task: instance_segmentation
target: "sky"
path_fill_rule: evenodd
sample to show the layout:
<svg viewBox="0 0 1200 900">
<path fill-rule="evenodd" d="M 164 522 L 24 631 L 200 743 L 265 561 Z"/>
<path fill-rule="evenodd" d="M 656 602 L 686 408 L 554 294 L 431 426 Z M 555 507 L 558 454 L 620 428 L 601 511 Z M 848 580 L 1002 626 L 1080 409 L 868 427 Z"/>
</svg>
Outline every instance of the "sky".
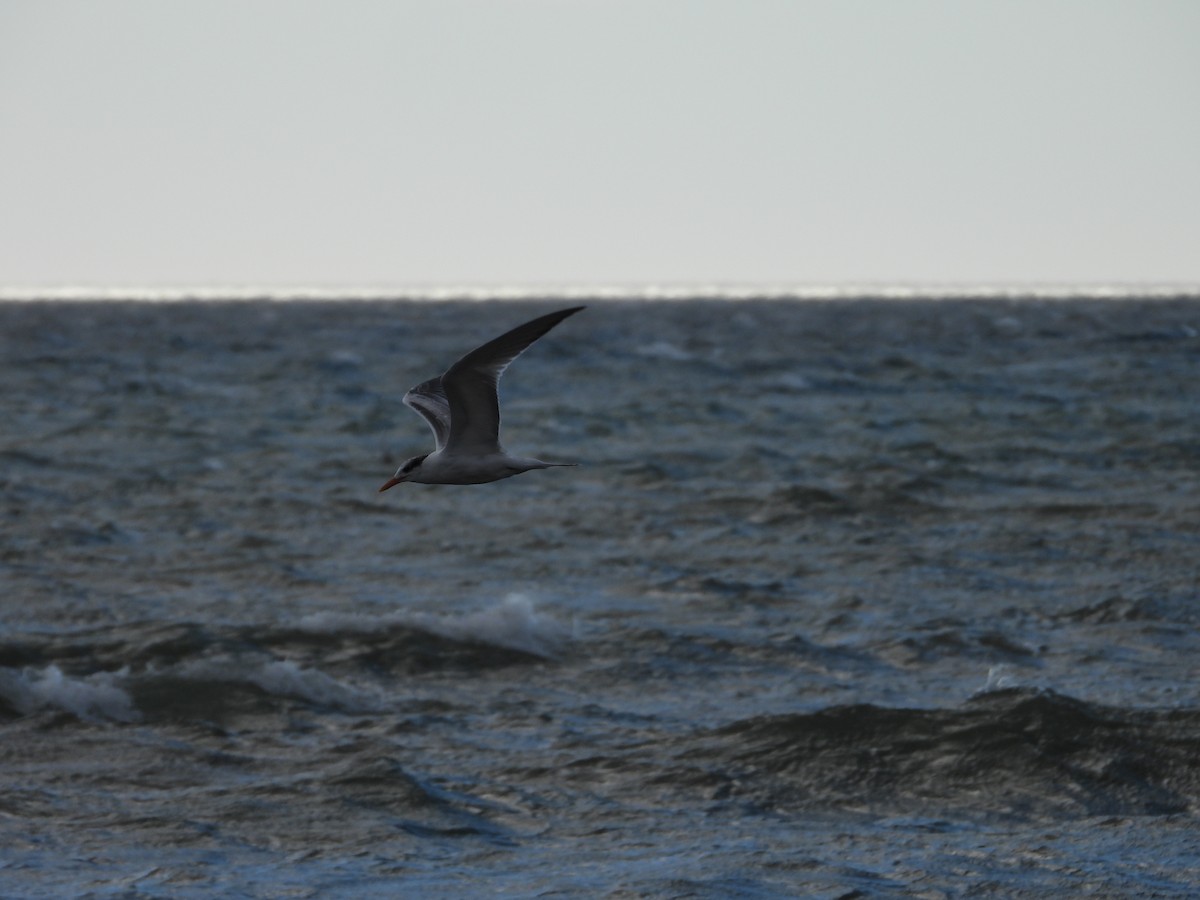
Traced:
<svg viewBox="0 0 1200 900">
<path fill-rule="evenodd" d="M 1200 2 L 1191 0 L 247 0 L 0 0 L 0 287 L 310 286 L 405 287 L 475 285 L 1200 284 Z"/>
</svg>

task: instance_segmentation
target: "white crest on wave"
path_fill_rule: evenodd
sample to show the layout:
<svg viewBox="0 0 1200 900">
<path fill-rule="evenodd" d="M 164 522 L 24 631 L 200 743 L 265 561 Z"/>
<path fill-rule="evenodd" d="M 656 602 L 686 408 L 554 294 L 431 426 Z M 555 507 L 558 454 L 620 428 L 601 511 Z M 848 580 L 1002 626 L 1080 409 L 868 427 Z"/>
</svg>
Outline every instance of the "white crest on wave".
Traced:
<svg viewBox="0 0 1200 900">
<path fill-rule="evenodd" d="M 124 722 L 137 721 L 140 717 L 130 695 L 116 683 L 127 676 L 127 671 L 95 673 L 84 678 L 67 677 L 55 664 L 40 670 L 0 669 L 0 693 L 19 713 L 28 714 L 51 708 L 61 709 L 87 721 L 106 720 Z"/>
<path fill-rule="evenodd" d="M 538 611 L 529 596 L 514 593 L 508 595 L 496 605 L 468 613 L 446 614 L 417 611 L 399 611 L 381 616 L 358 613 L 319 613 L 306 616 L 300 620 L 298 627 L 311 633 L 381 634 L 396 628 L 414 628 L 456 641 L 480 643 L 515 650 L 549 658 L 555 656 L 572 636 L 569 628 L 549 615 Z"/>
</svg>

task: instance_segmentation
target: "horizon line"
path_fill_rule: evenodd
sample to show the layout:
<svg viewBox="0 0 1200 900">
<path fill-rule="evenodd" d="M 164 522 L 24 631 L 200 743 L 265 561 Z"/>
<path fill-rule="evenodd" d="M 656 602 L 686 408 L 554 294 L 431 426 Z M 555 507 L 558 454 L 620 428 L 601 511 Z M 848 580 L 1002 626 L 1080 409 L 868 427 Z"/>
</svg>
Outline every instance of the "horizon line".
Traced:
<svg viewBox="0 0 1200 900">
<path fill-rule="evenodd" d="M 273 300 L 277 301 L 378 300 L 460 301 L 464 300 L 603 299 L 681 300 L 702 299 L 842 299 L 865 298 L 892 299 L 1003 299 L 1010 298 L 1071 299 L 1135 297 L 1158 298 L 1200 296 L 1200 282 L 1123 281 L 1119 282 L 1057 282 L 1041 281 L 969 282 L 868 281 L 835 283 L 723 282 L 604 283 L 450 284 L 367 285 L 289 284 L 63 285 L 24 285 L 0 286 L 0 301 L 112 301 L 179 302 L 193 300 Z"/>
</svg>

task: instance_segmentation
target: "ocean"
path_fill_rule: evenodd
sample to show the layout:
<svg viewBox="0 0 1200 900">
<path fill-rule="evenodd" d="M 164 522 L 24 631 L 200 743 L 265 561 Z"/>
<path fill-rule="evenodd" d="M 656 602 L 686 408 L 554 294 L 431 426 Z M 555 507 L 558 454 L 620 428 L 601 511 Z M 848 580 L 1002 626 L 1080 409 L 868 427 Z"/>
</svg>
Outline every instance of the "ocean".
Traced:
<svg viewBox="0 0 1200 900">
<path fill-rule="evenodd" d="M 514 296 L 485 302 L 375 298 L 103 300 L 0 302 L 4 427 L 0 441 L 0 897 L 376 897 L 923 898 L 1196 897 L 1200 882 L 1200 295 L 1102 296 L 621 297 Z M 590 304 L 522 355 L 502 380 L 505 444 L 516 453 L 578 464 L 478 486 L 403 485 L 376 493 L 403 459 L 432 449 L 430 430 L 400 398 L 478 344 L 534 316 L 582 301 Z"/>
</svg>

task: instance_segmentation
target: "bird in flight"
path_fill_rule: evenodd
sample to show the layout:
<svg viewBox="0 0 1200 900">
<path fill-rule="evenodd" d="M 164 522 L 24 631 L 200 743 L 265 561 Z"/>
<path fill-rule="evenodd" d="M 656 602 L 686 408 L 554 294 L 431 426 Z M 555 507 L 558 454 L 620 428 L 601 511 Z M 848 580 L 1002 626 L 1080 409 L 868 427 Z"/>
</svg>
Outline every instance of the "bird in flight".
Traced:
<svg viewBox="0 0 1200 900">
<path fill-rule="evenodd" d="M 500 420 L 498 382 L 507 367 L 532 344 L 565 319 L 586 307 L 578 306 L 545 315 L 519 326 L 467 353 L 441 375 L 421 383 L 407 392 L 402 401 L 426 420 L 434 433 L 436 446 L 433 452 L 406 460 L 392 477 L 379 488 L 380 492 L 405 482 L 432 484 L 480 484 L 507 478 L 530 470 L 576 464 L 570 463 L 549 463 L 533 458 L 508 455 L 499 442 Z"/>
</svg>

